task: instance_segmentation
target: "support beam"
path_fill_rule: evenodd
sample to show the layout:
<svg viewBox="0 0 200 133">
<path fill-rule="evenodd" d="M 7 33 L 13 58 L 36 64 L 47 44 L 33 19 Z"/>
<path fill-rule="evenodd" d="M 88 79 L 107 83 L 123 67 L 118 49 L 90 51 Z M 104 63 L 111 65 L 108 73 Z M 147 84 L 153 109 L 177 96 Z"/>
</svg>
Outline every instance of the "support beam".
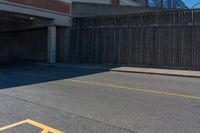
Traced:
<svg viewBox="0 0 200 133">
<path fill-rule="evenodd" d="M 48 29 L 48 63 L 53 64 L 57 63 L 56 62 L 56 26 L 49 26 Z"/>
</svg>

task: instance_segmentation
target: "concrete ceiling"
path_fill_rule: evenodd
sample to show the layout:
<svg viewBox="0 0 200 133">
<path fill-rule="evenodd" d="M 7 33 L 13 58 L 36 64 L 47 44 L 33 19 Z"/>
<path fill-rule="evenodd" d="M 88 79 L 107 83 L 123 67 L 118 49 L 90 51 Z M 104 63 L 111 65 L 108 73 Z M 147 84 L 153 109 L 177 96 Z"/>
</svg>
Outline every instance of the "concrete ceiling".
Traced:
<svg viewBox="0 0 200 133">
<path fill-rule="evenodd" d="M 17 30 L 30 28 L 42 26 L 42 24 L 48 24 L 46 23 L 52 20 L 44 18 L 43 18 L 32 16 L 20 14 L 10 12 L 0 11 L 0 32 L 12 31 Z"/>
</svg>

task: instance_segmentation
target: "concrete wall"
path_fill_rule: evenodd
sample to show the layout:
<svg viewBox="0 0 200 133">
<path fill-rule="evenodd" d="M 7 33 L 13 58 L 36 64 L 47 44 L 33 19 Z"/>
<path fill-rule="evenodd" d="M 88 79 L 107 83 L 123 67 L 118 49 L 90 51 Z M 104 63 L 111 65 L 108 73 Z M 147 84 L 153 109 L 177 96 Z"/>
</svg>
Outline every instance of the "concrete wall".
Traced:
<svg viewBox="0 0 200 133">
<path fill-rule="evenodd" d="M 67 26 L 71 26 L 71 18 L 69 12 L 69 10 L 71 10 L 64 4 L 60 4 L 58 3 L 54 5 L 55 4 L 51 4 L 52 3 L 54 3 L 55 0 L 50 0 L 52 2 L 48 2 L 50 1 L 48 0 L 35 0 L 38 1 L 38 3 L 36 2 L 31 2 L 29 3 L 27 2 L 32 0 L 2 0 L 0 2 L 0 11 L 12 13 L 17 14 L 21 14 L 30 16 L 43 18 L 47 19 L 51 19 L 52 20 L 48 22 L 50 23 L 46 23 L 46 27 L 48 25 Z M 61 8 L 60 9 L 60 5 L 62 5 L 61 7 L 63 6 L 63 8 Z M 38 4 L 39 2 L 41 4 Z M 64 11 L 68 11 L 68 12 L 66 12 Z M 59 2 L 62 3 L 64 2 Z M 45 8 L 42 8 L 43 7 Z"/>
<path fill-rule="evenodd" d="M 163 10 L 165 9 L 151 8 L 146 7 L 130 6 L 117 6 L 101 4 L 83 3 L 73 3 L 72 6 L 72 10 L 71 12 L 72 16 L 76 17 L 89 16 L 95 16 L 110 15 L 125 14 L 129 14 L 145 12 L 155 11 L 159 10 Z"/>
</svg>

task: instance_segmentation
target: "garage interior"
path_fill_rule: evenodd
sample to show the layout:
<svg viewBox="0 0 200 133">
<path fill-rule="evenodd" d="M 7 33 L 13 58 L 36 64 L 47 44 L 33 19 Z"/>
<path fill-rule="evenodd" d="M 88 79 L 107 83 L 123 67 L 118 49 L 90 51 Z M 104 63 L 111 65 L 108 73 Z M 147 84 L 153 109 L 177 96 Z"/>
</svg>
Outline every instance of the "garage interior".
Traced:
<svg viewBox="0 0 200 133">
<path fill-rule="evenodd" d="M 48 23 L 52 21 L 51 19 L 44 18 L 14 13 L 2 11 L 0 11 L 0 62 L 2 63 L 23 62 L 42 62 L 46 63 L 48 59 L 48 45 L 47 47 L 48 41 L 48 31 L 47 29 Z"/>
</svg>

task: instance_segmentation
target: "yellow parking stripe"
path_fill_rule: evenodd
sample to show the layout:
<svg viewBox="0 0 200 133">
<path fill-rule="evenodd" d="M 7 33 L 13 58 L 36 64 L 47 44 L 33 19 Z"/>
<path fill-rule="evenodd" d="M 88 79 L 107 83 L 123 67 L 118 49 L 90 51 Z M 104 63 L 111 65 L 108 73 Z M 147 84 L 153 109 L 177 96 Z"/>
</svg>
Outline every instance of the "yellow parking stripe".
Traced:
<svg viewBox="0 0 200 133">
<path fill-rule="evenodd" d="M 15 127 L 26 123 L 26 119 L 25 121 L 23 121 L 13 124 L 0 128 L 0 131 L 2 131 Z"/>
<path fill-rule="evenodd" d="M 94 85 L 108 87 L 120 89 L 124 89 L 134 91 L 148 93 L 160 94 L 161 95 L 172 96 L 184 98 L 189 99 L 196 100 L 200 100 L 200 96 L 187 95 L 187 94 L 174 93 L 164 92 L 155 90 L 147 89 L 132 88 L 130 87 L 121 86 L 110 84 L 105 84 L 94 82 L 85 81 L 77 80 L 70 79 L 66 79 L 66 81 L 70 81 L 71 82 L 85 84 Z"/>
<path fill-rule="evenodd" d="M 53 128 L 46 126 L 42 124 L 29 119 L 16 123 L 10 125 L 0 128 L 0 131 L 3 131 L 8 129 L 13 128 L 17 126 L 19 126 L 23 124 L 30 124 L 43 130 L 42 131 L 41 133 L 49 133 L 47 132 L 56 133 L 65 133 L 63 132 L 62 132 Z"/>
<path fill-rule="evenodd" d="M 37 122 L 31 120 L 27 120 L 27 124 L 28 123 L 32 125 L 45 130 L 53 133 L 64 133 L 53 128 L 49 127 Z"/>
<path fill-rule="evenodd" d="M 48 133 L 49 131 L 48 130 L 44 130 L 40 133 Z"/>
</svg>

